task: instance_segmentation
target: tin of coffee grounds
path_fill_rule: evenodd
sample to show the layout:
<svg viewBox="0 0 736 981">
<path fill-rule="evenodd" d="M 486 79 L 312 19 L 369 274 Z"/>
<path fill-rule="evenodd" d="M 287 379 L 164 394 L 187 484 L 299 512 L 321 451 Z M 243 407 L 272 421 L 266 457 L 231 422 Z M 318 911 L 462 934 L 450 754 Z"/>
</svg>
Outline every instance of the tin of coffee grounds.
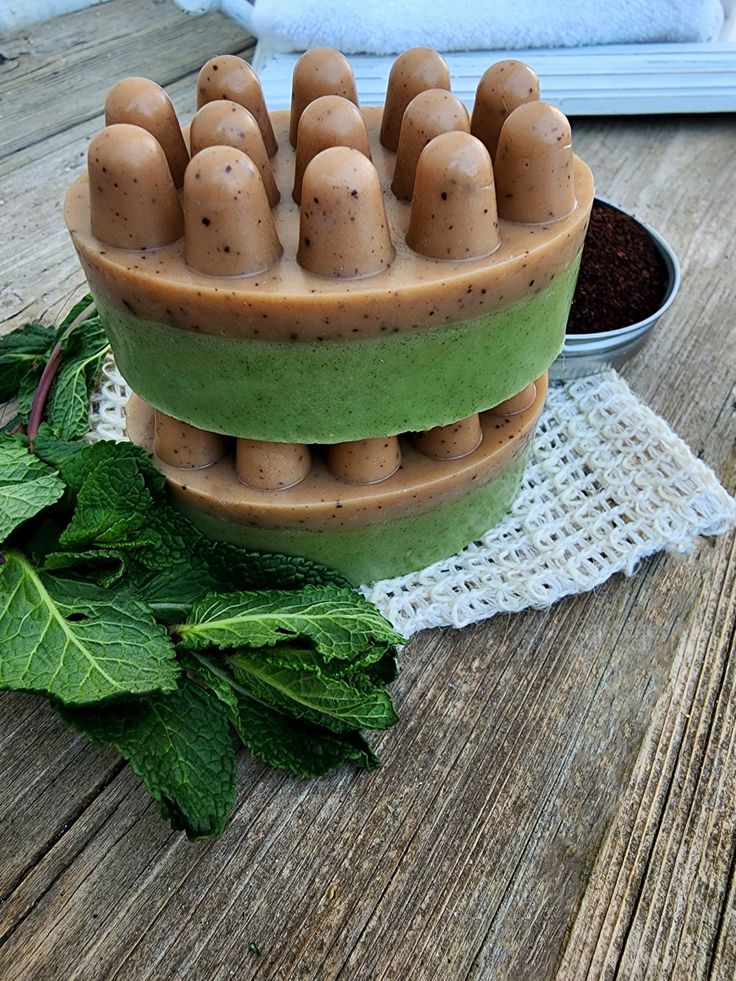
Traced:
<svg viewBox="0 0 736 981">
<path fill-rule="evenodd" d="M 593 206 L 582 257 L 580 270 L 566 331 L 572 334 L 592 334 L 621 328 L 643 321 L 659 309 L 666 295 L 668 278 L 664 261 L 646 230 L 628 215 L 596 199 Z"/>
</svg>

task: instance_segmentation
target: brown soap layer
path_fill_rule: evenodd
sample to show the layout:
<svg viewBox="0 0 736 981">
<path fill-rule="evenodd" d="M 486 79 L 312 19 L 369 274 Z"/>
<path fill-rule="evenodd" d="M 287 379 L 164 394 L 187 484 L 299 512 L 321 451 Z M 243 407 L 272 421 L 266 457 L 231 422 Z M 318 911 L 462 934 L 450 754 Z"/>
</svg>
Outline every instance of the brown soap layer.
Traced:
<svg viewBox="0 0 736 981">
<path fill-rule="evenodd" d="M 327 95 L 320 97 L 309 104 L 301 115 L 298 127 L 294 176 L 293 200 L 299 204 L 301 197 L 301 191 L 304 172 L 310 161 L 324 149 L 337 146 L 351 147 L 360 151 L 370 159 L 370 150 L 364 118 L 359 108 L 345 97 L 334 95 Z"/>
<path fill-rule="evenodd" d="M 278 203 L 280 196 L 279 191 L 274 179 L 270 161 L 258 123 L 252 113 L 242 106 L 229 100 L 218 100 L 205 104 L 195 115 L 190 128 L 190 140 L 192 157 L 205 148 L 216 146 L 230 146 L 238 149 L 251 158 L 260 172 L 271 208 Z"/>
<path fill-rule="evenodd" d="M 520 392 L 489 410 L 493 414 L 497 416 L 513 415 L 525 410 L 534 402 L 536 395 L 535 383 L 532 383 Z"/>
<path fill-rule="evenodd" d="M 492 164 L 487 150 L 478 139 L 466 132 L 444 132 L 432 140 L 423 150 L 418 162 L 407 241 L 418 254 L 439 259 L 464 259 L 491 255 L 499 245 L 499 227 Z"/>
<path fill-rule="evenodd" d="M 457 131 L 470 134 L 470 122 L 467 110 L 462 102 L 453 94 L 442 89 L 431 89 L 420 93 L 409 103 L 403 115 L 394 173 L 391 188 L 396 197 L 408 201 L 412 199 L 418 162 L 423 150 L 434 137 L 444 133 Z"/>
<path fill-rule="evenodd" d="M 153 450 L 157 458 L 163 463 L 182 469 L 197 469 L 210 466 L 223 457 L 226 451 L 226 438 L 217 433 L 205 431 L 169 416 L 159 411 L 155 411 L 153 445 Z"/>
<path fill-rule="evenodd" d="M 529 225 L 500 221 L 501 246 L 489 257 L 451 262 L 416 255 L 405 243 L 411 205 L 395 199 L 390 189 L 396 155 L 382 148 L 378 138 L 382 109 L 364 109 L 373 160 L 379 173 L 396 258 L 389 268 L 369 278 L 357 280 L 326 278 L 301 269 L 296 261 L 299 232 L 299 209 L 292 199 L 294 152 L 287 142 L 288 112 L 273 113 L 272 117 L 281 150 L 272 161 L 282 200 L 273 211 L 277 234 L 285 249 L 281 258 L 262 275 L 229 278 L 198 273 L 184 264 L 182 240 L 165 248 L 131 252 L 105 246 L 92 236 L 90 228 L 88 177 L 82 176 L 70 187 L 65 204 L 65 217 L 93 292 L 121 311 L 184 330 L 238 337 L 311 341 L 321 338 L 360 338 L 472 319 L 512 303 L 542 289 L 571 263 L 582 247 L 594 191 L 591 173 L 585 164 L 575 157 L 574 180 L 577 204 L 564 219 L 545 225 Z"/>
<path fill-rule="evenodd" d="M 151 133 L 160 144 L 166 156 L 175 186 L 181 188 L 189 159 L 189 155 L 183 139 L 179 122 L 173 105 L 166 91 L 150 79 L 138 77 L 130 77 L 119 80 L 111 89 L 105 102 L 105 121 L 107 126 L 119 123 L 137 125 Z"/>
<path fill-rule="evenodd" d="M 423 454 L 438 460 L 458 459 L 468 455 L 476 449 L 482 440 L 483 434 L 480 418 L 477 413 L 449 425 L 437 427 L 414 436 L 414 443 Z"/>
<path fill-rule="evenodd" d="M 495 157 L 500 131 L 508 115 L 521 104 L 539 99 L 540 93 L 539 81 L 533 70 L 523 62 L 511 59 L 497 62 L 486 70 L 478 85 L 471 120 L 471 133 L 483 142 L 492 157 Z"/>
<path fill-rule="evenodd" d="M 277 491 L 257 490 L 238 481 L 232 454 L 205 470 L 187 471 L 156 462 L 174 495 L 185 497 L 189 505 L 232 522 L 262 527 L 330 529 L 364 526 L 406 515 L 422 513 L 463 497 L 471 488 L 480 487 L 499 473 L 524 450 L 532 436 L 543 407 L 547 391 L 547 374 L 537 380 L 535 401 L 526 410 L 512 416 L 499 417 L 487 412 L 480 415 L 483 437 L 476 450 L 459 460 L 436 460 L 419 453 L 409 436 L 399 437 L 402 463 L 393 475 L 379 483 L 364 485 L 343 482 L 331 474 L 320 451 L 314 451 L 310 471 L 297 486 Z M 133 395 L 127 410 L 128 434 L 132 441 L 151 451 L 154 409 Z"/>
</svg>

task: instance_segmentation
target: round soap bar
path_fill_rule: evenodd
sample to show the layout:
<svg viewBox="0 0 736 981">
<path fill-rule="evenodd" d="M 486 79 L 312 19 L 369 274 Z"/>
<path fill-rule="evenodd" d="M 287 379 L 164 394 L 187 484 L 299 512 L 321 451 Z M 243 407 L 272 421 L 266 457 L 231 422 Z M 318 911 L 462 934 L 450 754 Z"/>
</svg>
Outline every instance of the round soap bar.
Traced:
<svg viewBox="0 0 736 981">
<path fill-rule="evenodd" d="M 504 416 L 488 411 L 480 415 L 481 442 L 461 458 L 437 458 L 430 452 L 424 452 L 409 435 L 399 437 L 400 466 L 378 483 L 354 483 L 355 470 L 345 473 L 334 466 L 334 452 L 313 448 L 310 468 L 299 484 L 280 490 L 248 486 L 238 478 L 238 460 L 234 446 L 227 455 L 206 469 L 189 469 L 154 459 L 166 478 L 173 502 L 209 537 L 231 542 L 253 550 L 302 555 L 338 570 L 357 585 L 419 569 L 457 551 L 486 532 L 505 514 L 517 492 L 547 391 L 547 374 L 536 380 L 534 400 L 525 410 Z M 154 410 L 135 396 L 128 410 L 128 431 L 132 440 L 150 450 L 154 439 Z M 365 461 L 375 459 L 375 446 L 366 446 Z"/>
<path fill-rule="evenodd" d="M 440 259 L 414 252 L 406 242 L 413 203 L 397 199 L 390 190 L 397 155 L 380 144 L 381 108 L 363 110 L 395 256 L 341 276 L 322 275 L 298 264 L 296 253 L 316 247 L 300 241 L 300 207 L 315 216 L 322 203 L 317 193 L 299 205 L 292 200 L 295 154 L 288 141 L 289 118 L 285 111 L 270 116 L 280 149 L 271 161 L 281 200 L 270 214 L 281 251 L 272 249 L 267 267 L 251 275 L 214 275 L 186 265 L 183 239 L 164 246 L 131 251 L 99 241 L 90 231 L 89 178 L 83 175 L 70 187 L 65 206 L 66 219 L 122 374 L 140 396 L 165 413 L 205 430 L 251 439 L 306 444 L 362 440 L 447 425 L 511 398 L 546 370 L 561 350 L 593 193 L 591 171 L 577 157 L 572 160 L 575 206 L 561 219 L 538 225 L 500 219 L 497 247 L 492 254 L 468 259 Z M 423 179 L 416 194 L 446 193 L 440 179 Z M 351 246 L 349 221 L 362 211 L 344 207 L 346 246 Z M 436 220 L 453 224 L 440 197 Z M 433 209 L 422 206 L 423 221 L 432 221 Z M 361 188 L 344 186 L 342 193 L 361 195 Z"/>
</svg>

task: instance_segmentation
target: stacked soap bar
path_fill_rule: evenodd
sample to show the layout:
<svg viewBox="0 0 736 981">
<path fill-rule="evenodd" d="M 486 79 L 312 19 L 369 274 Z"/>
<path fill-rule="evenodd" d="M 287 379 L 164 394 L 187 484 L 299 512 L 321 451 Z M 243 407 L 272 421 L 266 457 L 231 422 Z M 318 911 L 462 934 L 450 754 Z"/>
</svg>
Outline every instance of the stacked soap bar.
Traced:
<svg viewBox="0 0 736 981">
<path fill-rule="evenodd" d="M 318 49 L 305 53 L 295 68 L 291 112 L 268 114 L 257 78 L 248 64 L 232 55 L 213 58 L 199 73 L 197 114 L 183 130 L 165 92 L 148 79 L 123 79 L 106 99 L 106 128 L 90 143 L 88 172 L 69 189 L 66 219 L 122 371 L 140 397 L 129 420 L 132 437 L 151 446 L 182 507 L 210 533 L 262 549 L 306 554 L 336 566 L 357 581 L 397 574 L 451 553 L 491 526 L 510 505 L 544 397 L 544 373 L 560 350 L 593 195 L 590 171 L 572 152 L 569 123 L 557 109 L 539 100 L 538 82 L 528 67 L 512 60 L 492 66 L 481 80 L 472 116 L 452 94 L 447 66 L 437 52 L 415 48 L 396 59 L 383 109 L 360 109 L 351 66 L 336 50 Z"/>
</svg>

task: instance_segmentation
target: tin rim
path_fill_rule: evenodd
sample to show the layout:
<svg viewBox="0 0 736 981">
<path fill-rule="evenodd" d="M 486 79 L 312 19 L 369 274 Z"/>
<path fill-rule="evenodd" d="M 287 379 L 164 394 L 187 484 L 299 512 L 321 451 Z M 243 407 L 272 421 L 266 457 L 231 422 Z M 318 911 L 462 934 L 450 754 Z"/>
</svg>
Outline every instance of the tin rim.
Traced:
<svg viewBox="0 0 736 981">
<path fill-rule="evenodd" d="M 565 339 L 565 353 L 585 353 L 616 345 L 617 341 L 632 340 L 640 334 L 645 333 L 670 307 L 679 291 L 681 280 L 681 270 L 676 254 L 664 237 L 652 227 L 623 208 L 604 198 L 596 196 L 593 202 L 604 205 L 624 214 L 639 225 L 651 238 L 665 265 L 668 279 L 667 291 L 661 304 L 657 310 L 641 321 L 612 330 L 587 333 L 567 333 Z"/>
</svg>

